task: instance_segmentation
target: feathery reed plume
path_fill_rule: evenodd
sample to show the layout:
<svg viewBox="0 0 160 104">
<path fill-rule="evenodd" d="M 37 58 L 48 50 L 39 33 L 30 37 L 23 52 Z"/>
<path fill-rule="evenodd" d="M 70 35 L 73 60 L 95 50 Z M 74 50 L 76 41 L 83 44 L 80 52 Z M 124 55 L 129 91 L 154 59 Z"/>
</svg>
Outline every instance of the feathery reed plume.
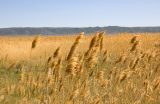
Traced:
<svg viewBox="0 0 160 104">
<path fill-rule="evenodd" d="M 103 42 L 104 38 L 103 37 L 105 36 L 102 36 L 106 33 L 105 32 L 101 32 L 99 35 L 100 43 L 100 52 L 103 48 Z"/>
<path fill-rule="evenodd" d="M 92 69 L 96 64 L 98 60 L 98 57 L 99 47 L 94 47 L 92 51 L 91 52 L 91 53 L 87 59 L 88 67 L 90 69 Z"/>
<path fill-rule="evenodd" d="M 80 41 L 84 35 L 84 32 L 81 32 L 80 34 L 76 39 L 74 43 L 71 48 L 67 57 L 67 60 L 71 60 L 70 59 L 74 54 L 75 53 L 79 43 L 80 43 Z"/>
<path fill-rule="evenodd" d="M 37 45 L 38 39 L 39 41 L 40 36 L 38 36 L 40 35 L 36 36 L 32 42 L 31 50 L 32 49 L 34 49 Z"/>
<path fill-rule="evenodd" d="M 59 59 L 57 58 L 59 58 L 60 48 L 61 47 L 58 47 L 53 54 L 53 55 L 48 58 L 47 63 L 47 70 L 50 66 L 51 68 L 55 67 L 55 66 L 57 63 Z"/>
<path fill-rule="evenodd" d="M 89 49 L 90 49 L 95 46 L 95 44 L 97 40 L 97 35 L 95 35 L 92 39 L 90 43 Z"/>
<path fill-rule="evenodd" d="M 130 41 L 131 44 L 135 43 L 137 40 L 137 36 L 133 36 L 131 40 Z"/>
<path fill-rule="evenodd" d="M 84 61 L 83 63 L 84 59 L 84 55 L 80 56 L 79 57 L 78 63 L 76 67 L 77 71 L 77 75 L 79 73 L 80 75 L 83 71 L 83 67 Z"/>
<path fill-rule="evenodd" d="M 103 54 L 103 56 L 107 56 L 108 50 L 106 49 Z"/>
<path fill-rule="evenodd" d="M 90 43 L 90 45 L 88 50 L 85 54 L 85 58 L 87 63 L 88 68 L 91 69 L 95 66 L 98 60 L 98 56 L 99 52 L 103 47 L 103 38 L 104 32 L 100 32 L 102 33 L 97 32 L 96 34 L 92 39 Z"/>
<path fill-rule="evenodd" d="M 90 50 L 94 47 L 96 46 L 98 38 L 100 33 L 98 31 L 96 34 L 92 39 L 89 46 L 89 50 Z"/>
<path fill-rule="evenodd" d="M 88 51 L 85 53 L 85 57 L 89 56 L 89 55 L 93 49 L 91 48 L 95 47 L 95 43 L 96 45 L 98 35 L 96 35 L 100 33 L 97 33 L 92 39 L 90 43 Z"/>
<path fill-rule="evenodd" d="M 60 57 L 55 67 L 53 74 L 55 74 L 55 78 L 58 79 L 62 78 L 61 77 L 61 72 L 60 74 L 61 66 L 61 61 L 62 61 Z"/>
<path fill-rule="evenodd" d="M 102 63 L 105 63 L 107 61 L 108 57 L 107 52 L 108 54 L 108 52 L 107 48 L 103 54 L 103 58 L 104 56 Z"/>
<path fill-rule="evenodd" d="M 38 41 L 40 37 L 41 36 L 37 35 L 32 42 L 31 49 L 30 51 L 29 60 L 31 60 L 32 50 L 36 48 Z"/>
<path fill-rule="evenodd" d="M 55 57 L 59 56 L 60 47 L 58 47 L 55 51 L 53 55 L 53 58 L 57 58 Z"/>
<path fill-rule="evenodd" d="M 132 52 L 136 50 L 138 45 L 139 45 L 139 41 L 136 41 L 133 45 L 130 50 L 130 52 Z"/>
<path fill-rule="evenodd" d="M 76 75 L 77 69 L 76 68 L 78 64 L 79 59 L 77 58 L 79 57 L 73 56 L 75 57 L 71 57 L 69 61 L 65 72 L 66 72 L 67 75 L 71 75 L 70 74 L 74 76 Z"/>
<path fill-rule="evenodd" d="M 47 63 L 48 65 L 51 61 L 52 57 L 49 57 L 47 61 Z"/>
<path fill-rule="evenodd" d="M 140 35 L 137 35 L 133 36 L 133 37 L 130 41 L 130 42 L 132 46 L 130 50 L 130 52 L 135 52 L 133 51 L 138 52 L 138 46 L 140 42 L 141 41 L 137 39 L 139 36 Z"/>
</svg>

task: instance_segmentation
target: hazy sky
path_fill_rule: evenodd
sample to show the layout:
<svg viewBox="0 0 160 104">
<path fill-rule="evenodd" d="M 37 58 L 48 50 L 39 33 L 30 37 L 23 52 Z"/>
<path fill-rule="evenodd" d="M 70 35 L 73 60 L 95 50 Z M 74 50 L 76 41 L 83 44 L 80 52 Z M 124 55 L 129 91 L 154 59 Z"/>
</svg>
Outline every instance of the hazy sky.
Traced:
<svg viewBox="0 0 160 104">
<path fill-rule="evenodd" d="M 0 0 L 0 27 L 78 27 L 99 26 L 153 26 L 160 26 L 160 0 Z"/>
</svg>

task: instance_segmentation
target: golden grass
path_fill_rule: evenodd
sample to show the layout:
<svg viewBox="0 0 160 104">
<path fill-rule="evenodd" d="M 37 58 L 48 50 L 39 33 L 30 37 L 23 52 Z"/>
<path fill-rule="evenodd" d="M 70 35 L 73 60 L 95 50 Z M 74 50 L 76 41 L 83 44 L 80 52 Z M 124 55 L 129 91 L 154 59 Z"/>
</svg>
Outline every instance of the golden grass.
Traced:
<svg viewBox="0 0 160 104">
<path fill-rule="evenodd" d="M 29 54 L 32 42 L 35 37 L 36 36 L 13 36 L 15 37 L 9 36 L 0 36 L 0 59 L 8 57 L 7 58 L 8 61 L 19 61 L 26 60 L 29 56 Z M 62 56 L 66 56 L 68 53 L 74 40 L 75 40 L 76 36 L 75 35 L 73 36 L 40 36 L 39 43 L 36 48 L 32 53 L 32 58 L 36 60 L 38 60 L 41 58 L 47 58 L 59 47 L 61 47 L 61 54 Z M 118 54 L 123 52 L 121 51 L 126 51 L 130 47 L 129 42 L 132 37 L 132 34 L 129 34 L 126 33 L 122 34 L 117 34 L 113 36 L 109 35 L 110 34 L 104 36 L 104 44 L 103 49 L 106 49 L 112 53 L 112 52 Z M 138 34 L 141 41 L 143 43 L 142 46 L 143 49 L 146 50 L 154 46 L 154 43 L 160 41 L 160 33 L 154 33 L 152 34 L 148 33 L 144 33 L 142 34 Z M 84 52 L 88 49 L 89 43 L 93 35 L 89 36 L 84 36 L 84 37 L 78 49 L 79 51 L 83 53 Z"/>
<path fill-rule="evenodd" d="M 152 33 L 131 34 L 125 33 L 112 36 L 108 34 L 106 35 L 102 32 L 97 32 L 96 35 L 86 36 L 82 33 L 78 36 L 40 36 L 38 41 L 37 37 L 23 36 L 10 37 L 8 36 L 1 36 L 0 41 L 1 45 L 0 50 L 0 103 L 4 104 L 8 104 L 12 103 L 17 104 L 159 104 L 160 102 L 160 33 Z"/>
</svg>

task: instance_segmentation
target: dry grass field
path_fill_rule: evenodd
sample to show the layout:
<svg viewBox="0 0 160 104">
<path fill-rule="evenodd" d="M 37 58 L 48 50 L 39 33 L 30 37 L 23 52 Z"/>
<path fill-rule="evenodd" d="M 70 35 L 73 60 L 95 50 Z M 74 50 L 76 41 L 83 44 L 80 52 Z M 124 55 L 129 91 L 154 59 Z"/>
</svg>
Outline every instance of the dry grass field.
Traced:
<svg viewBox="0 0 160 104">
<path fill-rule="evenodd" d="M 27 58 L 30 58 L 31 45 L 33 40 L 36 37 L 34 36 L 0 36 L 0 59 L 6 59 L 7 57 L 7 62 L 18 61 L 26 61 Z M 130 47 L 129 41 L 133 36 L 134 35 L 141 35 L 138 37 L 141 42 L 142 49 L 145 51 L 151 48 L 153 48 L 155 43 L 160 41 L 160 33 L 152 33 L 154 34 L 147 33 L 135 34 L 121 33 L 123 34 L 109 35 L 105 35 L 104 38 L 103 42 L 104 46 L 103 50 L 108 50 L 110 54 L 111 53 L 120 54 L 124 51 L 127 51 Z M 68 36 L 43 36 L 43 35 L 39 37 L 39 40 L 35 50 L 32 51 L 32 58 L 37 59 L 37 60 L 47 58 L 54 52 L 56 48 L 60 47 L 61 48 L 61 52 L 60 53 L 62 57 L 65 57 L 68 53 L 68 52 L 76 37 L 76 35 Z M 84 36 L 79 45 L 78 51 L 82 53 L 86 51 L 88 48 L 91 40 L 94 35 L 95 34 L 87 36 L 89 35 Z"/>
<path fill-rule="evenodd" d="M 160 33 L 140 33 L 134 34 L 124 33 L 112 35 L 101 32 L 89 35 L 82 33 L 76 35 L 62 36 L 46 36 L 42 35 L 36 36 L 0 36 L 0 104 L 160 104 Z"/>
</svg>

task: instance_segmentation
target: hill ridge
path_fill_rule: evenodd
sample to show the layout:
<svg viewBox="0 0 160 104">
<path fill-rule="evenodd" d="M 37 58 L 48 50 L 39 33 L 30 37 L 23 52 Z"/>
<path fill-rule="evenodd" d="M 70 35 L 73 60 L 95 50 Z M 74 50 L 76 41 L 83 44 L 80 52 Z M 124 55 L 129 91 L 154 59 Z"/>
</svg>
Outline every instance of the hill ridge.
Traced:
<svg viewBox="0 0 160 104">
<path fill-rule="evenodd" d="M 20 34 L 26 35 L 24 34 L 31 35 L 37 34 L 52 35 L 58 35 L 69 34 L 73 34 L 78 33 L 84 31 L 82 32 L 89 33 L 93 33 L 97 31 L 107 31 L 107 32 L 112 34 L 125 32 L 132 33 L 137 33 L 152 32 L 152 33 L 155 32 L 160 32 L 160 26 L 144 27 L 128 27 L 112 26 L 108 26 L 106 27 L 18 27 L 4 28 L 0 28 L 0 35 L 22 35 Z"/>
</svg>

